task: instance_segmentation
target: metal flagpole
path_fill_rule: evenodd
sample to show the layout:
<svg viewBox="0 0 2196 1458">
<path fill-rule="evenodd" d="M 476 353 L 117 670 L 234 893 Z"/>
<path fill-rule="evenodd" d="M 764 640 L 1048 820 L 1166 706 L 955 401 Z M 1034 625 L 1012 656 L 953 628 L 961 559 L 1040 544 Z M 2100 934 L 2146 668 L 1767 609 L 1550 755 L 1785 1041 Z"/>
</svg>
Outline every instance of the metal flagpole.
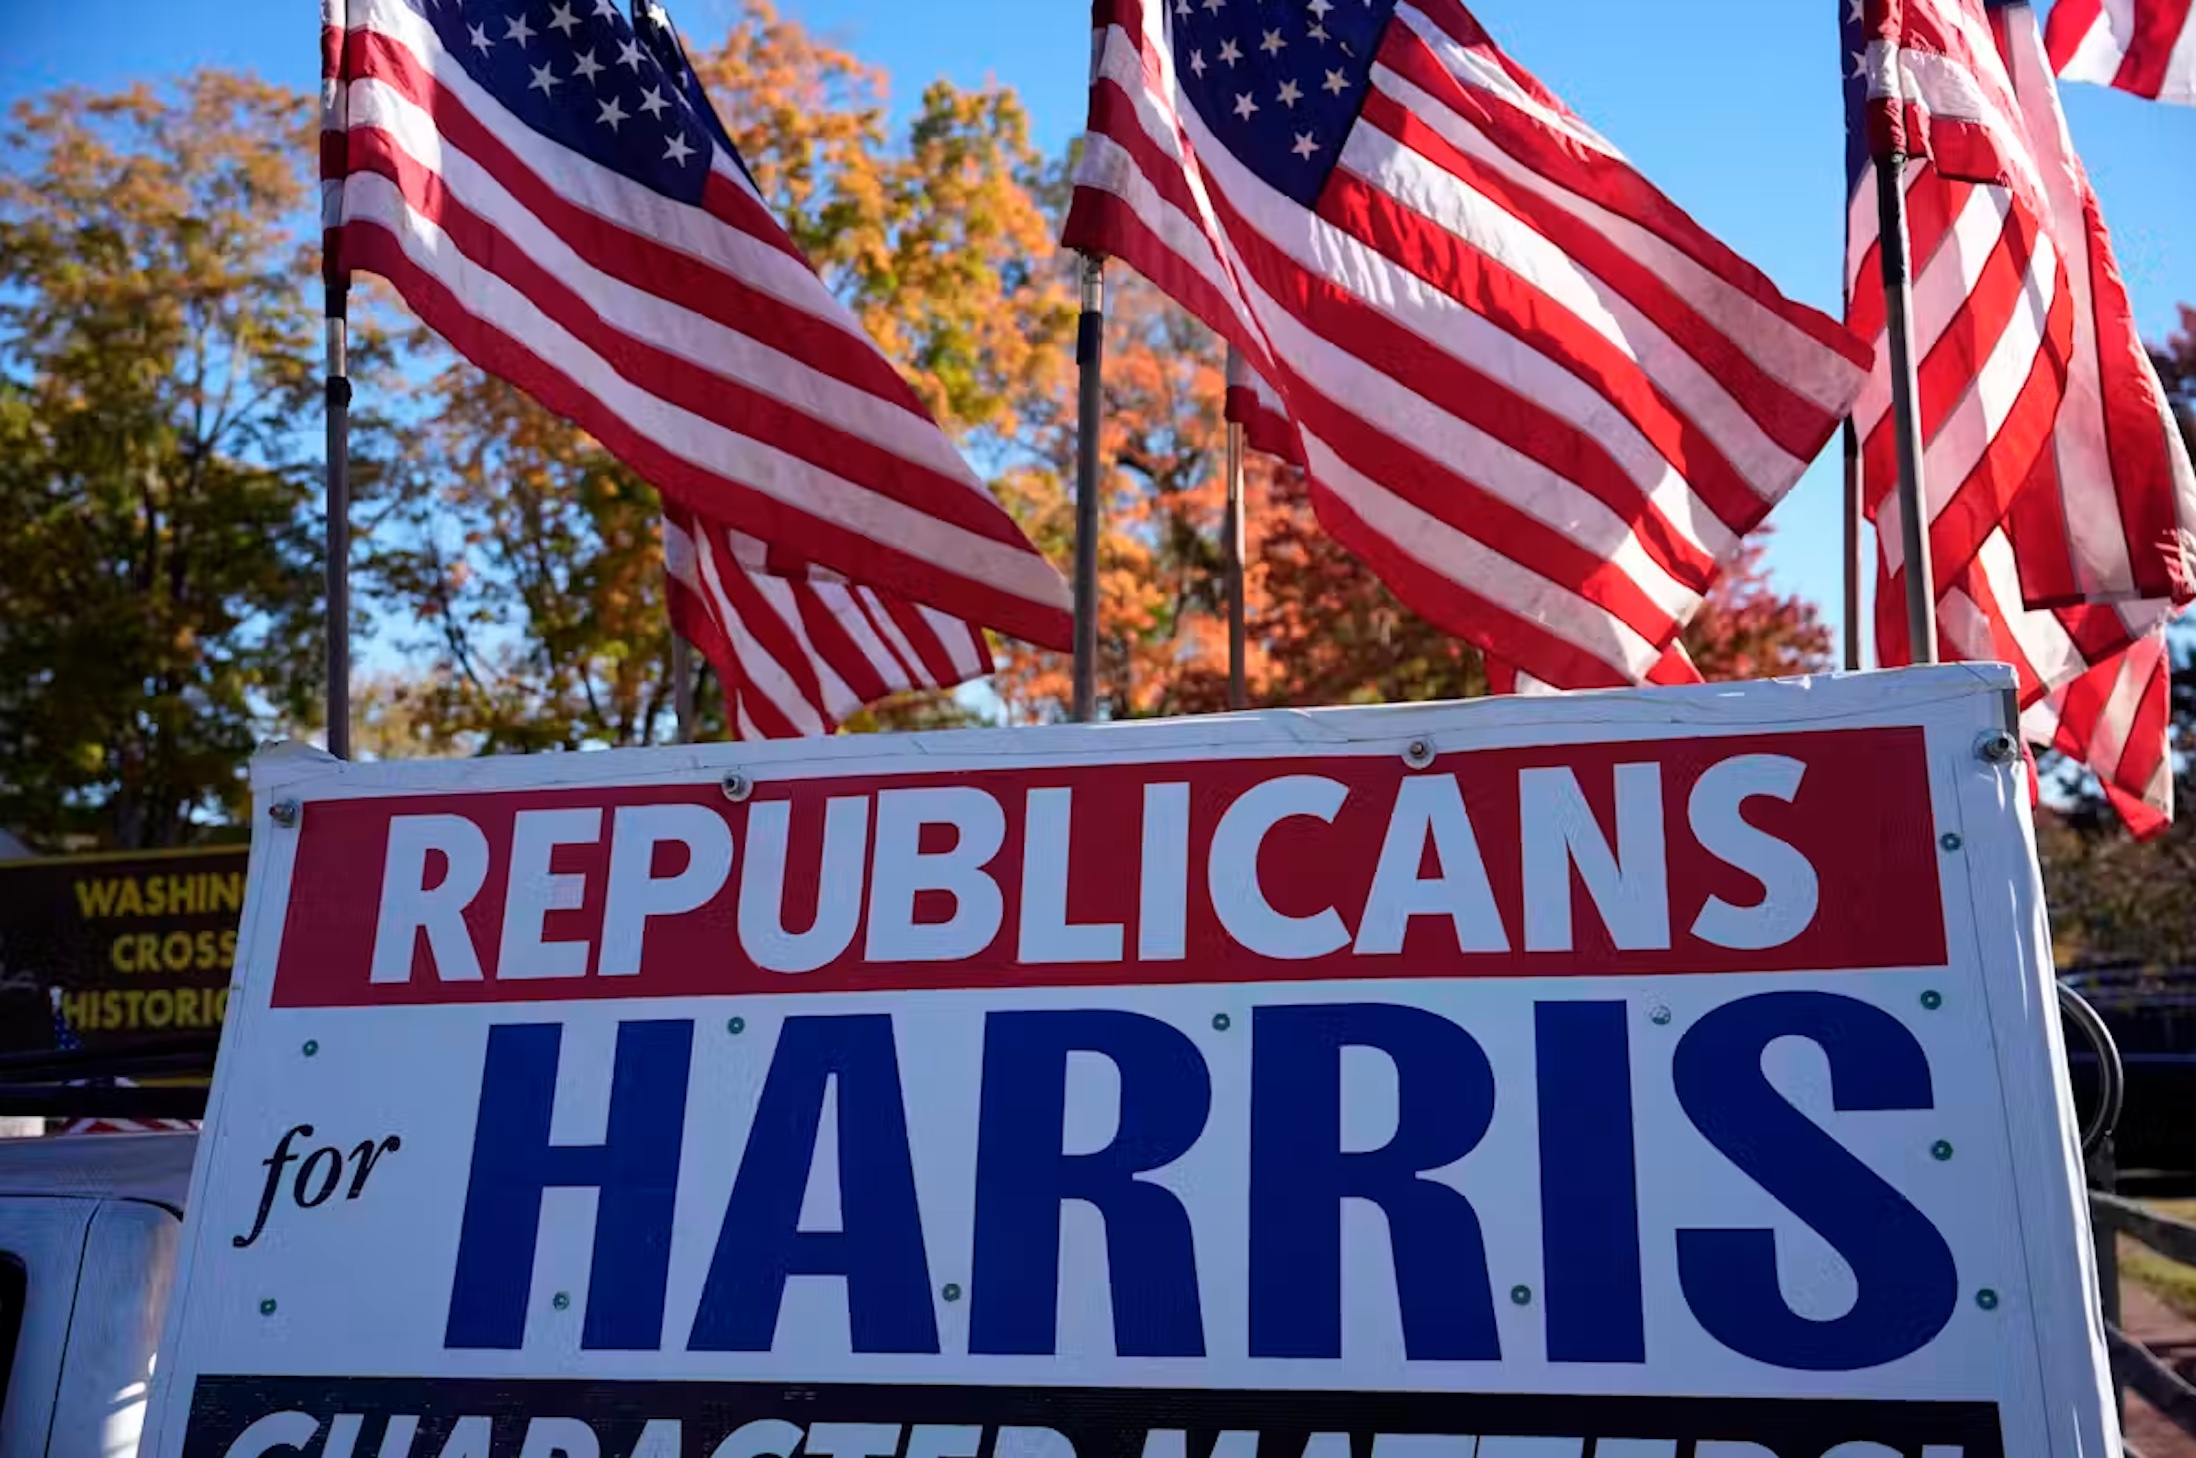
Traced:
<svg viewBox="0 0 2196 1458">
<path fill-rule="evenodd" d="M 1895 153 L 1875 160 L 1880 246 L 1890 355 L 1892 414 L 1899 470 L 1898 492 L 1909 641 L 1909 662 L 1930 665 L 1937 661 L 1936 608 L 1930 550 L 1918 404 L 1918 379 L 1911 332 L 1912 286 L 1903 190 L 1904 154 Z"/>
<path fill-rule="evenodd" d="M 1861 638 L 1862 591 L 1861 584 L 1863 565 L 1862 554 L 1863 484 L 1858 433 L 1849 415 L 1843 426 L 1844 502 L 1844 548 L 1843 663 L 1847 671 L 1859 671 L 1863 665 Z"/>
<path fill-rule="evenodd" d="M 1081 301 L 1076 350 L 1079 384 L 1076 520 L 1075 624 L 1072 710 L 1075 721 L 1088 722 L 1095 716 L 1098 625 L 1097 571 L 1100 518 L 1099 462 L 1102 401 L 1102 350 L 1105 299 L 1104 258 L 1088 254 L 1081 257 Z"/>
<path fill-rule="evenodd" d="M 695 678 L 691 646 L 674 625 L 672 632 L 671 672 L 674 680 L 674 704 L 678 739 L 681 744 L 692 744 L 696 738 Z"/>
<path fill-rule="evenodd" d="M 1225 571 L 1228 615 L 1229 688 L 1228 701 L 1231 711 L 1247 708 L 1246 667 L 1245 530 L 1244 502 L 1245 486 L 1245 428 L 1241 422 L 1230 419 L 1226 426 L 1226 476 Z M 1231 344 L 1227 355 L 1227 384 L 1232 388 L 1240 367 L 1239 351 Z"/>
<path fill-rule="evenodd" d="M 325 479 L 326 551 L 326 738 L 328 751 L 338 758 L 349 758 L 349 546 L 348 417 L 352 394 L 347 372 L 347 298 L 350 274 L 335 251 L 336 230 L 341 226 L 340 201 L 323 193 L 326 475 Z M 327 125 L 340 134 L 347 130 L 347 8 L 343 0 L 330 0 L 324 17 L 333 34 L 334 55 L 325 57 L 323 103 Z"/>
<path fill-rule="evenodd" d="M 349 757 L 348 518 L 348 415 L 352 391 L 347 375 L 347 274 L 340 274 L 326 286 L 326 468 L 325 501 L 327 540 L 327 647 L 326 732 L 328 752 L 340 759 Z"/>
</svg>

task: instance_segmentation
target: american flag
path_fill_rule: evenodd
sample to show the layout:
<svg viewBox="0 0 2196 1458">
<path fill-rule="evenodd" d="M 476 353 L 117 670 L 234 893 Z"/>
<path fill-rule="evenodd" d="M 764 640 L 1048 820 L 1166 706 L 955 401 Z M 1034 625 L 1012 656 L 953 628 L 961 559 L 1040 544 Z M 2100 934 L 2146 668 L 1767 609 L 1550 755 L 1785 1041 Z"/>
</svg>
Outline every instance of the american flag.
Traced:
<svg viewBox="0 0 2196 1458">
<path fill-rule="evenodd" d="M 1941 656 L 2010 662 L 2017 670 L 2029 734 L 2095 768 L 2121 804 L 2148 803 L 2130 826 L 2155 830 L 2170 813 L 2171 771 L 2165 736 L 2163 627 L 2190 588 L 2185 556 L 2196 511 L 2196 482 L 2139 339 L 2094 194 L 2069 142 L 2032 14 L 2023 6 L 1985 7 L 1977 0 L 1868 0 L 1845 9 L 1849 176 L 1848 323 L 1881 341 L 1885 326 L 1873 157 L 1896 146 L 1913 153 L 1903 175 L 1913 279 L 1913 326 Z M 1880 540 L 1876 616 L 1879 662 L 1909 662 L 1886 349 L 1854 412 L 1862 438 L 1865 494 Z"/>
<path fill-rule="evenodd" d="M 1097 0 L 1088 133 L 1064 241 L 1129 264 L 1238 347 L 1251 374 L 1236 390 L 1239 410 L 1263 409 L 1266 440 L 1305 468 L 1320 521 L 1423 616 L 1542 682 L 1567 689 L 1682 676 L 1668 651 L 1722 563 L 1821 449 L 1865 378 L 1868 349 L 1827 317 L 1795 304 L 1653 188 L 1613 148 L 1500 51 L 1456 0 Z"/>
<path fill-rule="evenodd" d="M 464 355 L 579 425 L 659 489 L 693 540 L 724 541 L 730 533 L 767 543 L 796 579 L 826 573 L 890 603 L 913 604 L 964 640 L 980 625 L 1059 650 L 1072 638 L 1068 588 L 993 499 L 917 397 L 768 212 L 655 1 L 641 0 L 637 28 L 608 0 L 328 0 L 324 18 L 323 219 L 331 280 L 361 269 L 388 278 L 414 311 Z M 674 612 L 707 651 L 761 639 L 718 621 L 720 598 L 673 581 Z M 767 677 L 765 665 L 717 660 L 727 684 Z"/>
<path fill-rule="evenodd" d="M 2050 60 L 2059 77 L 2112 86 L 2152 99 L 2196 105 L 2196 0 L 2057 0 L 2049 15 L 2046 35 Z"/>
</svg>

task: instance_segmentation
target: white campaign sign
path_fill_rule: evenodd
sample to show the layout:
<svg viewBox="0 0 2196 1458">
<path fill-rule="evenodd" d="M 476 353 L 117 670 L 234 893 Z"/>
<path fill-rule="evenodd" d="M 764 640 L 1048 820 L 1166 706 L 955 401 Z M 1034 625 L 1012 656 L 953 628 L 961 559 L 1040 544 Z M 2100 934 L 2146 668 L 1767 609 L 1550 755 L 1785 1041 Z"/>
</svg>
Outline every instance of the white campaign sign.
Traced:
<svg viewBox="0 0 2196 1458">
<path fill-rule="evenodd" d="M 156 1452 L 196 1458 L 809 1458 L 1859 1458 L 2116 1452 L 2022 767 L 1995 754 L 2009 679 L 1963 667 L 1739 687 L 1104 726 L 373 767 L 280 752 L 264 759 L 244 937 L 156 1405 Z"/>
</svg>

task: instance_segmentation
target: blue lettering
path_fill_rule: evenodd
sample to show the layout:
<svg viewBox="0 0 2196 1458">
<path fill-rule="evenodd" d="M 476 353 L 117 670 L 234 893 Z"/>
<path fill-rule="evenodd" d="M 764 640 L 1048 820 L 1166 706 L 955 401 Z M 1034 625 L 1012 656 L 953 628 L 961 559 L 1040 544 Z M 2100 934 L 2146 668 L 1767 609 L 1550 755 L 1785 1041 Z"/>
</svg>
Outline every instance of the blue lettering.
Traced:
<svg viewBox="0 0 2196 1458">
<path fill-rule="evenodd" d="M 605 1143 L 598 1145 L 552 1145 L 549 1141 L 562 1029 L 560 1024 L 499 1025 L 490 1030 L 445 1338 L 447 1348 L 516 1348 L 521 1346 L 545 1188 L 590 1186 L 599 1190 L 582 1346 L 591 1349 L 646 1350 L 660 1346 L 693 1025 L 686 1021 L 623 1022 L 618 1027 Z"/>
<path fill-rule="evenodd" d="M 787 1279 L 793 1275 L 837 1275 L 845 1277 L 852 1348 L 858 1352 L 938 1352 L 938 1336 L 911 1162 L 891 1018 L 884 1014 L 788 1018 L 783 1025 L 720 1231 L 689 1338 L 689 1350 L 766 1351 L 771 1347 Z M 796 1228 L 818 1136 L 827 1085 L 836 1078 L 841 1231 L 804 1233 Z"/>
<path fill-rule="evenodd" d="M 1645 1358 L 1638 1203 L 1625 1003 L 1619 1002 L 1541 1002 L 1535 1008 L 1541 1210 L 1548 1358 L 1554 1362 L 1644 1362 Z"/>
<path fill-rule="evenodd" d="M 1126 1356 L 1202 1356 L 1205 1350 L 1193 1236 L 1187 1213 L 1167 1189 L 1136 1177 L 1180 1158 L 1201 1134 L 1211 1103 L 1209 1071 L 1191 1039 L 1165 1022 L 1125 1011 L 1093 1010 L 1065 1012 L 992 1012 L 986 1020 L 980 1109 L 969 1350 L 982 1354 L 1052 1354 L 1056 1342 L 1061 1203 L 1072 1198 L 1089 1202 L 1104 1217 L 1117 1353 Z M 1117 1133 L 1103 1149 L 1075 1156 L 1063 1153 L 1068 1055 L 1077 1050 L 1105 1056 L 1120 1070 Z"/>
<path fill-rule="evenodd" d="M 1954 1257 L 1940 1233 L 1911 1203 L 1781 1096 L 1762 1073 L 1762 1052 L 1775 1039 L 1794 1035 L 1817 1043 L 1829 1061 L 1833 1106 L 1840 1112 L 1928 1109 L 1934 1105 L 1925 1051 L 1898 1019 L 1868 1003 L 1818 991 L 1786 991 L 1751 996 L 1708 1013 L 1686 1033 L 1675 1054 L 1674 1085 L 1687 1116 L 1713 1146 L 1831 1245 L 1852 1269 L 1859 1292 L 1850 1311 L 1832 1320 L 1811 1320 L 1790 1310 L 1779 1291 L 1773 1231 L 1762 1229 L 1680 1229 L 1676 1236 L 1680 1281 L 1686 1300 L 1703 1327 L 1728 1348 L 1768 1364 L 1797 1370 L 1848 1371 L 1888 1363 L 1924 1347 L 1948 1323 L 1958 1296 Z"/>
<path fill-rule="evenodd" d="M 1422 1177 L 1452 1163 L 1480 1143 L 1493 1117 L 1496 1084 L 1485 1053 L 1464 1029 L 1428 1011 L 1390 1004 L 1261 1007 L 1254 1012 L 1249 1237 L 1249 1347 L 1253 1356 L 1333 1358 L 1341 1354 L 1341 1201 L 1356 1196 L 1378 1204 L 1388 1224 L 1408 1359 L 1498 1359 L 1500 1352 L 1482 1234 L 1475 1212 L 1463 1194 Z M 1341 1053 L 1349 1046 L 1374 1048 L 1391 1058 L 1398 1076 L 1396 1134 L 1379 1150 L 1350 1154 L 1341 1149 Z"/>
</svg>

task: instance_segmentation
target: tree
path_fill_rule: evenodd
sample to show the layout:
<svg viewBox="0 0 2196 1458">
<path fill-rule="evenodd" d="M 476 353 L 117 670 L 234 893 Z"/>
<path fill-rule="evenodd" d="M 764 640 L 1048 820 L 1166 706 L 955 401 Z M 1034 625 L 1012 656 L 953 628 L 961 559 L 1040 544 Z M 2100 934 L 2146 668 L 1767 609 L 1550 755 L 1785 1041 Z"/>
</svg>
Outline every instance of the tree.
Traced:
<svg viewBox="0 0 2196 1458">
<path fill-rule="evenodd" d="M 1012 91 L 929 87 L 901 145 L 886 136 L 883 76 L 754 0 L 738 9 L 724 42 L 695 61 L 762 195 L 826 280 L 901 367 L 946 427 L 982 458 L 1008 455 L 1029 404 L 1053 397 L 1065 372 L 1072 299 L 1050 266 L 1049 228 L 1036 196 L 1045 174 Z M 577 429 L 466 364 L 449 362 L 435 374 L 394 492 L 374 524 L 366 570 L 417 626 L 403 641 L 436 666 L 423 703 L 439 734 L 491 750 L 638 744 L 666 740 L 674 728 L 656 491 Z M 956 721 L 963 711 L 936 694 L 860 716 L 847 727 Z M 717 694 L 698 694 L 706 732 L 722 732 Z M 422 331 L 412 345 L 430 359 L 436 347 Z"/>
<path fill-rule="evenodd" d="M 105 95 L 70 89 L 17 105 L 0 144 L 0 818 L 40 845 L 178 845 L 243 805 L 243 767 L 269 714 L 309 721 L 320 668 L 320 559 L 312 507 L 317 467 L 296 446 L 318 421 L 314 321 L 306 304 L 314 260 L 295 227 L 307 202 L 312 110 L 305 96 L 242 76 L 200 71 L 163 95 L 143 86 Z"/>
<path fill-rule="evenodd" d="M 2166 389 L 2169 402 L 2192 457 L 2196 457 L 2196 306 L 2182 304 L 2178 311 L 2180 330 L 2169 336 L 2164 345 L 2152 351 L 2152 358 Z"/>
</svg>

